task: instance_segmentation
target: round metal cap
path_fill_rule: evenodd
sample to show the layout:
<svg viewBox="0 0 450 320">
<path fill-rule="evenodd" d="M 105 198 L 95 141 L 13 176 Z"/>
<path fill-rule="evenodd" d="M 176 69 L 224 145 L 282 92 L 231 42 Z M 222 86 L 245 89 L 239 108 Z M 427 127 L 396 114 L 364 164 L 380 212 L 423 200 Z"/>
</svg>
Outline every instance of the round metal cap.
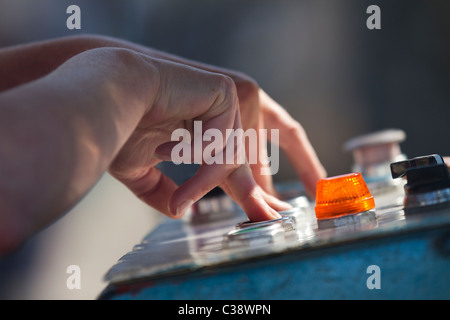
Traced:
<svg viewBox="0 0 450 320">
<path fill-rule="evenodd" d="M 364 135 L 359 136 L 351 139 L 347 141 L 344 145 L 344 149 L 347 151 L 351 151 L 358 148 L 367 146 L 384 144 L 395 143 L 403 142 L 406 138 L 406 134 L 403 130 L 399 129 L 384 129 L 386 130 L 379 131 Z"/>
</svg>

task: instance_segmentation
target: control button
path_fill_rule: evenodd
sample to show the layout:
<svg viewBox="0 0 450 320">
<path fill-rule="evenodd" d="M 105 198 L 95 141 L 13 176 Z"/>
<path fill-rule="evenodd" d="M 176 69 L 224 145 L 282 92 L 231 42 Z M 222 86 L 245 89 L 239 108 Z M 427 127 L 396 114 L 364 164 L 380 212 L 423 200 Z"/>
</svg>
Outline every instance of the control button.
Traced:
<svg viewBox="0 0 450 320">
<path fill-rule="evenodd" d="M 319 180 L 317 184 L 315 212 L 317 219 L 327 219 L 340 217 L 350 214 L 354 214 L 370 210 L 375 208 L 375 203 L 374 198 L 371 194 L 361 174 L 359 173 L 352 173 L 350 174 L 342 175 Z"/>
<path fill-rule="evenodd" d="M 224 236 L 224 246 L 229 248 L 234 247 L 245 248 L 251 246 L 251 247 L 265 245 L 293 239 L 292 232 L 289 231 L 295 231 L 295 223 L 292 217 L 286 216 L 281 218 L 272 220 L 257 222 L 252 222 L 248 221 L 242 222 L 236 225 L 235 229 L 231 231 Z"/>
<path fill-rule="evenodd" d="M 392 187 L 396 187 L 402 183 L 397 180 L 392 180 L 390 172 L 390 164 L 397 161 L 406 160 L 406 157 L 401 151 L 399 143 L 405 140 L 406 136 L 405 131 L 398 129 L 388 129 L 379 131 L 356 137 L 347 141 L 344 145 L 344 149 L 353 153 L 354 163 L 352 167 L 352 172 L 360 172 L 368 185 L 369 190 L 373 193 L 391 192 Z"/>
<path fill-rule="evenodd" d="M 419 210 L 413 210 L 416 208 L 428 208 L 431 206 L 440 206 L 450 204 L 450 175 L 447 167 L 440 155 L 435 154 L 433 155 L 419 157 L 391 164 L 392 178 L 406 177 L 407 182 L 404 187 L 405 191 L 404 205 L 406 213 L 412 213 Z"/>
<path fill-rule="evenodd" d="M 278 213 L 282 216 L 285 216 L 292 217 L 293 221 L 297 223 L 297 219 L 303 214 L 307 212 L 308 208 L 300 207 L 293 207 L 293 208 L 283 211 L 282 211 Z"/>
<path fill-rule="evenodd" d="M 292 208 L 278 213 L 282 216 L 289 216 L 293 218 L 295 222 L 296 222 L 298 218 L 302 215 L 311 213 L 313 209 L 312 205 L 307 196 L 303 195 L 302 195 L 290 198 L 282 198 L 282 200 L 286 202 L 292 206 Z"/>
<path fill-rule="evenodd" d="M 367 134 L 356 137 L 349 140 L 344 144 L 344 148 L 348 151 L 352 151 L 360 148 L 374 146 L 388 146 L 392 144 L 398 145 L 398 144 L 406 139 L 406 134 L 403 130 L 397 129 L 387 129 Z M 368 160 L 370 162 L 380 162 L 380 160 L 385 160 L 388 158 L 385 153 L 377 153 L 378 157 L 374 158 L 372 157 L 368 158 L 364 158 L 364 160 Z M 394 156 L 398 154 L 397 150 L 390 148 L 390 150 L 395 152 L 390 154 Z"/>
<path fill-rule="evenodd" d="M 429 166 L 413 168 L 409 169 L 406 174 L 407 182 L 405 186 L 405 192 L 408 194 L 422 193 L 427 192 L 448 188 L 450 187 L 450 182 L 448 170 L 446 164 L 435 164 Z"/>
<path fill-rule="evenodd" d="M 406 174 L 408 169 L 413 168 L 424 167 L 436 164 L 445 164 L 441 155 L 435 154 L 423 156 L 396 162 L 390 164 L 392 178 L 395 179 L 400 177 L 404 177 Z"/>
<path fill-rule="evenodd" d="M 248 221 L 242 222 L 236 225 L 236 229 L 245 229 L 250 230 L 254 228 L 258 229 L 270 226 L 275 226 L 283 228 L 284 231 L 291 231 L 295 229 L 295 225 L 294 222 L 291 217 L 287 216 L 278 219 L 255 222 L 252 222 Z"/>
</svg>

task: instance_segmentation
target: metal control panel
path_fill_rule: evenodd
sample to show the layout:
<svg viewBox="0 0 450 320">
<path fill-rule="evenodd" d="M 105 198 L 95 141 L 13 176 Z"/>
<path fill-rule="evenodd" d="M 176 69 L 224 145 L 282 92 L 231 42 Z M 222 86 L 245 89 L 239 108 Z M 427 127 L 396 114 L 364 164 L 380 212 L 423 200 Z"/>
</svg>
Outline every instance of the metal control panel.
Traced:
<svg viewBox="0 0 450 320">
<path fill-rule="evenodd" d="M 376 205 L 374 210 L 323 220 L 317 219 L 314 209 L 315 204 L 304 195 L 301 183 L 282 183 L 278 187 L 285 200 L 293 205 L 293 209 L 281 213 L 282 219 L 253 223 L 248 221 L 244 212 L 223 194 L 214 194 L 201 200 L 182 220 L 166 220 L 148 235 L 107 272 L 105 279 L 108 284 L 99 299 L 364 299 L 450 298 L 450 239 L 450 202 L 447 169 L 444 164 L 437 169 L 435 162 L 440 160 L 436 154 L 421 158 L 390 162 L 391 177 L 387 178 L 383 170 L 384 179 L 401 181 L 380 184 L 381 178 L 367 182 L 369 189 L 376 183 L 373 194 Z M 370 288 L 370 267 L 376 265 L 381 272 L 381 288 Z M 419 199 L 425 192 L 427 197 L 440 198 L 439 203 L 421 202 L 410 203 L 409 198 Z"/>
</svg>

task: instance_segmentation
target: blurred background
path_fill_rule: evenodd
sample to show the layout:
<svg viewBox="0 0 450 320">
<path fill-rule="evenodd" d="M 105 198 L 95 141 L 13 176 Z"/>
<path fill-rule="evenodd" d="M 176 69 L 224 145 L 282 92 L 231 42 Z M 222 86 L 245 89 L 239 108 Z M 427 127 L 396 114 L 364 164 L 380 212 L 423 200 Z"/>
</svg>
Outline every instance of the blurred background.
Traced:
<svg viewBox="0 0 450 320">
<path fill-rule="evenodd" d="M 342 145 L 351 137 L 387 128 L 401 128 L 407 133 L 407 139 L 400 147 L 410 157 L 434 153 L 450 156 L 450 86 L 450 2 L 444 0 L 398 1 L 375 1 L 353 0 L 332 1 L 318 0 L 208 0 L 70 0 L 0 0 L 0 47 L 64 36 L 88 33 L 118 37 L 192 59 L 245 72 L 256 80 L 263 89 L 291 113 L 304 127 L 319 157 L 330 175 L 347 173 L 351 168 L 353 157 L 342 149 Z M 127 189 L 106 174 L 95 187 L 71 212 L 43 231 L 15 253 L 0 259 L 0 299 L 95 299 L 105 286 L 102 277 L 116 261 L 162 220 L 162 216 L 136 199 Z M 66 268 L 73 263 L 81 267 L 81 290 L 68 290 Z M 74 3 L 81 8 L 81 30 L 68 30 L 66 8 Z M 381 30 L 368 30 L 366 8 L 374 3 L 381 8 Z M 294 173 L 283 155 L 279 172 L 274 178 L 279 181 L 291 179 Z"/>
</svg>

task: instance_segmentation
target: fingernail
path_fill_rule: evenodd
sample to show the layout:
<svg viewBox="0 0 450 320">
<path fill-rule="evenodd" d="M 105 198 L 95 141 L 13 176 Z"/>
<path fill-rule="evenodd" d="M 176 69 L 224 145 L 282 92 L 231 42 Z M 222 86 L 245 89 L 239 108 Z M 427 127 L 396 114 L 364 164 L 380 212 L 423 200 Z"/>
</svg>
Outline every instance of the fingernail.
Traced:
<svg viewBox="0 0 450 320">
<path fill-rule="evenodd" d="M 191 207 L 193 205 L 194 201 L 190 200 L 187 200 L 183 202 L 177 207 L 176 214 L 177 217 L 183 216 Z"/>
<path fill-rule="evenodd" d="M 267 204 L 266 205 L 267 210 L 271 213 L 270 214 L 273 218 L 274 219 L 278 219 L 283 217 L 277 212 L 277 211 L 272 208 Z"/>
<path fill-rule="evenodd" d="M 271 214 L 274 218 L 274 219 L 278 219 L 282 218 L 282 217 L 279 213 L 274 210 L 273 211 L 272 209 Z"/>
<path fill-rule="evenodd" d="M 277 203 L 276 204 L 277 209 L 276 209 L 279 213 L 279 211 L 283 211 L 288 210 L 293 208 L 293 206 L 287 202 L 286 202 L 282 200 L 276 199 Z"/>
</svg>

